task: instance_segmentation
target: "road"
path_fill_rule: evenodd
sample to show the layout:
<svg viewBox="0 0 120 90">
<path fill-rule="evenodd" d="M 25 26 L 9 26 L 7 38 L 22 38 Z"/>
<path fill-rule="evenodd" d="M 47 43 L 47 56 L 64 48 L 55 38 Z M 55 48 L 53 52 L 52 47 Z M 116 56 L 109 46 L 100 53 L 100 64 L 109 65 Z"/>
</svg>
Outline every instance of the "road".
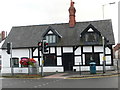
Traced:
<svg viewBox="0 0 120 90">
<path fill-rule="evenodd" d="M 116 76 L 112 76 L 114 77 L 109 77 L 97 78 L 81 79 L 42 79 L 44 78 L 40 79 L 2 79 L 2 88 L 118 88 L 118 77 Z"/>
</svg>

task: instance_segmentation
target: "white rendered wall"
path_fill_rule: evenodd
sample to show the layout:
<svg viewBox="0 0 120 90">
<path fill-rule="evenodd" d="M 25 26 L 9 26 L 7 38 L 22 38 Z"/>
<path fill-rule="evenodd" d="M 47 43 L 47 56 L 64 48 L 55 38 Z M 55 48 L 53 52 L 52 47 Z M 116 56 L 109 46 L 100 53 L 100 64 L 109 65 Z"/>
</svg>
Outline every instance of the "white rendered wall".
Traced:
<svg viewBox="0 0 120 90">
<path fill-rule="evenodd" d="M 73 51 L 73 47 L 63 47 L 63 53 L 72 53 Z"/>
<path fill-rule="evenodd" d="M 16 49 L 14 50 L 13 48 L 12 56 L 15 57 L 21 58 L 22 57 L 28 57 L 29 59 L 29 50 L 27 49 Z M 30 59 L 32 57 L 31 53 L 30 55 Z"/>
<path fill-rule="evenodd" d="M 6 50 L 2 50 L 2 69 L 1 73 L 10 73 L 11 72 L 10 61 L 10 54 L 8 54 L 7 55 Z M 20 61 L 22 57 L 28 57 L 29 59 L 29 55 L 31 59 L 32 56 L 30 52 L 29 54 L 29 49 L 13 49 L 12 52 L 12 57 L 15 58 L 19 58 L 19 61 Z M 21 66 L 19 62 L 19 67 Z M 31 51 L 31 50 L 30 49 L 30 51 Z"/>
</svg>

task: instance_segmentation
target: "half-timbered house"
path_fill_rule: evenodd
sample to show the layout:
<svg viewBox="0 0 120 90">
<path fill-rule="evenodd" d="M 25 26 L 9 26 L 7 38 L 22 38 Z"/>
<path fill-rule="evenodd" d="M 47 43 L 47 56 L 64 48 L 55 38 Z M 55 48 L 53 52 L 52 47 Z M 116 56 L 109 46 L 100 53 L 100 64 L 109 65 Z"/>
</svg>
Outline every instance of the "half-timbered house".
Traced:
<svg viewBox="0 0 120 90">
<path fill-rule="evenodd" d="M 52 24 L 40 25 L 23 26 L 13 27 L 10 32 L 4 43 L 2 47 L 2 73 L 9 73 L 11 72 L 10 63 L 10 55 L 6 53 L 6 48 L 7 42 L 12 42 L 13 49 L 12 50 L 12 56 L 14 64 L 14 72 L 19 73 L 25 73 L 27 72 L 27 68 L 21 68 L 21 66 L 19 62 L 23 57 L 34 58 L 39 64 L 40 67 L 42 63 L 41 55 L 41 51 L 38 47 L 38 42 L 39 42 L 44 39 L 48 42 L 48 52 L 44 54 L 44 62 L 43 71 L 46 72 L 54 72 L 59 71 L 57 72 L 72 71 L 76 69 L 77 72 L 79 69 L 79 65 L 81 66 L 81 70 L 89 71 L 89 63 L 94 61 L 96 64 L 96 69 L 98 70 L 102 70 L 103 62 L 103 44 L 102 37 L 104 37 L 108 41 L 106 45 L 105 51 L 106 61 L 106 69 L 110 69 L 113 65 L 113 56 L 112 45 L 114 45 L 115 44 L 113 31 L 112 26 L 112 21 L 110 20 L 98 20 L 94 21 L 76 22 L 75 17 L 75 13 L 76 11 L 74 7 L 74 3 L 72 1 L 69 10 L 69 23 Z"/>
</svg>

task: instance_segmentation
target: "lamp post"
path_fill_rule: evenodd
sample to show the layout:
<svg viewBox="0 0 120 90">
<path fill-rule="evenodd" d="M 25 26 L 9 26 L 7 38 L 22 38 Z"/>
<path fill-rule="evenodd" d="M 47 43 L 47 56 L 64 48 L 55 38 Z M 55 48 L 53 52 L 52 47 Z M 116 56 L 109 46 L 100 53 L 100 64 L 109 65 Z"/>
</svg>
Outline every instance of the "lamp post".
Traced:
<svg viewBox="0 0 120 90">
<path fill-rule="evenodd" d="M 105 66 L 106 62 L 105 51 L 105 37 L 102 37 L 103 45 L 103 72 L 104 74 L 106 70 Z"/>
<path fill-rule="evenodd" d="M 113 2 L 111 3 L 103 4 L 102 6 L 103 18 L 104 20 L 104 9 L 105 5 L 109 4 L 110 5 L 115 4 L 115 2 Z"/>
</svg>

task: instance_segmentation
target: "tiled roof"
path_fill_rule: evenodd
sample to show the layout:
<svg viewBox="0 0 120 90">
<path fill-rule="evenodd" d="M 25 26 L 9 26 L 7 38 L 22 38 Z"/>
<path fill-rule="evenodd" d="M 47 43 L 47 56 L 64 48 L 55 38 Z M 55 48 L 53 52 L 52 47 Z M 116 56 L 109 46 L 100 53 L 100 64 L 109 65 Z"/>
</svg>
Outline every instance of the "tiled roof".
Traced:
<svg viewBox="0 0 120 90">
<path fill-rule="evenodd" d="M 32 47 L 36 47 L 38 42 L 41 41 L 42 37 L 43 34 L 45 33 L 49 26 L 53 28 L 58 34 L 59 32 L 59 35 L 62 36 L 61 40 L 56 44 L 53 45 L 57 46 L 67 46 L 82 45 L 80 42 L 80 35 L 90 24 L 94 26 L 101 34 L 109 40 L 109 44 L 115 44 L 113 31 L 112 27 L 112 23 L 111 20 L 99 20 L 95 21 L 79 22 L 77 22 L 74 28 L 70 28 L 69 25 L 69 23 L 55 24 L 38 25 L 24 26 L 13 27 L 4 43 L 2 47 L 3 48 L 5 48 L 7 43 L 8 42 L 12 42 L 13 44 L 13 48 L 17 48 Z"/>
</svg>

